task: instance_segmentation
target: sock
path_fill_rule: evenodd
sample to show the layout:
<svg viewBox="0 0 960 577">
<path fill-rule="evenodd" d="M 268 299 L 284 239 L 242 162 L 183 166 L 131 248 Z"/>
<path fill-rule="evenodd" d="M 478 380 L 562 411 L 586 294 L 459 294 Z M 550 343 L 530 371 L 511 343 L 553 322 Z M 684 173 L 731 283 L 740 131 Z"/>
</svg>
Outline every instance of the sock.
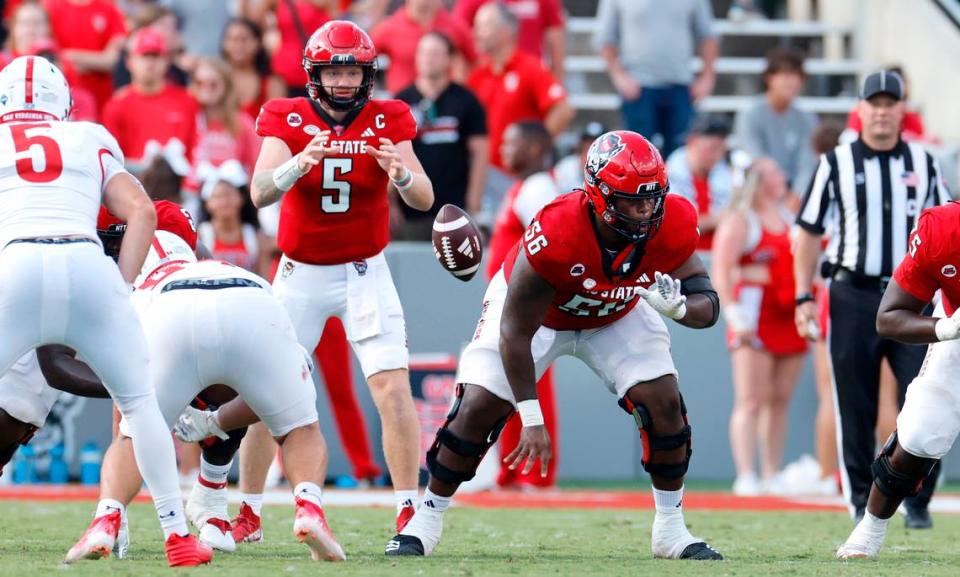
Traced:
<svg viewBox="0 0 960 577">
<path fill-rule="evenodd" d="M 394 490 L 397 511 L 398 515 L 402 509 L 407 505 L 416 506 L 419 495 L 418 490 Z"/>
<path fill-rule="evenodd" d="M 653 488 L 654 499 L 657 513 L 667 513 L 682 512 L 682 502 L 684 490 L 682 486 L 679 490 L 673 491 L 666 491 Z"/>
<path fill-rule="evenodd" d="M 164 540 L 174 533 L 184 536 L 189 534 L 183 509 L 182 497 L 179 489 L 177 492 L 166 495 L 153 497 L 162 529 L 164 533 Z"/>
<path fill-rule="evenodd" d="M 448 508 L 452 501 L 452 497 L 444 497 L 436 495 L 429 488 L 425 490 L 423 498 L 421 502 L 421 508 L 424 508 L 435 511 L 439 513 L 443 513 Z"/>
<path fill-rule="evenodd" d="M 311 482 L 300 482 L 294 489 L 293 493 L 295 497 L 311 502 L 319 507 L 322 506 L 322 488 L 319 486 Z"/>
<path fill-rule="evenodd" d="M 115 510 L 119 511 L 122 517 L 125 512 L 125 508 L 123 504 L 113 499 L 101 499 L 98 503 L 94 517 L 97 518 L 108 514 Z"/>
<path fill-rule="evenodd" d="M 216 489 L 222 489 L 227 487 L 227 477 L 232 465 L 232 460 L 225 465 L 216 465 L 208 463 L 201 454 L 201 462 L 200 473 L 198 477 L 200 484 L 207 488 Z"/>
<path fill-rule="evenodd" d="M 263 502 L 263 494 L 250 494 L 242 493 L 241 498 L 242 502 L 250 506 L 256 516 L 260 516 Z"/>
<path fill-rule="evenodd" d="M 867 528 L 876 533 L 885 533 L 891 518 L 886 519 L 882 519 L 873 515 L 867 510 L 864 515 L 863 522 Z"/>
</svg>

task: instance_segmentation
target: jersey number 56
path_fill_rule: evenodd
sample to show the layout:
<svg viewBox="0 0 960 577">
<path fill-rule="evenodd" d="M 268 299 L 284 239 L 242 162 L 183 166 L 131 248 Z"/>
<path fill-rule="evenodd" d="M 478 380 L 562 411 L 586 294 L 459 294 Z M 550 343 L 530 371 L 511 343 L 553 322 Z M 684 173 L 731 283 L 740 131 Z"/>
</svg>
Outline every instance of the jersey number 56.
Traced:
<svg viewBox="0 0 960 577">
<path fill-rule="evenodd" d="M 541 250 L 548 245 L 548 241 L 542 233 L 542 228 L 539 221 L 534 220 L 527 229 L 524 236 L 524 240 L 526 244 L 527 252 L 531 255 L 537 254 Z"/>
</svg>

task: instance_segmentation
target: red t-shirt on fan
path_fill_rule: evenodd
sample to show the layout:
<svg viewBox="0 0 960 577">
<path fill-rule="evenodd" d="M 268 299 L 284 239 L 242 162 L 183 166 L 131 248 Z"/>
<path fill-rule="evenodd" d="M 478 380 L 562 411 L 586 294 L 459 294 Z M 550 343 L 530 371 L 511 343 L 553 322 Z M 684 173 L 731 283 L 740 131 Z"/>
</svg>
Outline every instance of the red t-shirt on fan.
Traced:
<svg viewBox="0 0 960 577">
<path fill-rule="evenodd" d="M 102 123 L 116 138 L 127 159 L 137 160 L 141 158 L 147 141 L 154 140 L 164 145 L 173 138 L 178 138 L 184 145 L 188 158 L 193 149 L 196 132 L 197 103 L 185 89 L 168 83 L 159 93 L 148 95 L 140 93 L 131 85 L 120 90 L 104 107 Z"/>
<path fill-rule="evenodd" d="M 275 137 L 284 141 L 293 154 L 299 153 L 318 132 L 331 129 L 330 146 L 339 147 L 343 153 L 327 156 L 283 196 L 277 242 L 281 251 L 290 258 L 305 263 L 322 265 L 341 264 L 374 256 L 383 251 L 389 241 L 389 206 L 387 194 L 388 175 L 365 149 L 369 146 L 380 147 L 379 138 L 388 138 L 395 143 L 412 140 L 417 134 L 416 123 L 406 103 L 394 100 L 370 100 L 346 126 L 328 124 L 307 98 L 272 99 L 263 108 L 257 120 L 257 133 L 264 137 Z"/>
<path fill-rule="evenodd" d="M 539 58 L 542 54 L 544 35 L 547 29 L 564 25 L 563 11 L 559 0 L 504 0 L 505 5 L 518 20 L 518 46 L 526 52 Z M 458 0 L 454 8 L 454 13 L 472 28 L 475 16 L 480 7 L 494 0 Z"/>
<path fill-rule="evenodd" d="M 126 28 L 123 15 L 114 2 L 107 0 L 89 0 L 85 2 L 75 2 L 68 0 L 44 0 L 43 4 L 49 16 L 52 34 L 61 50 L 75 49 L 89 51 L 103 51 L 115 38 L 126 36 Z M 101 111 L 113 92 L 112 72 L 83 72 L 77 74 L 77 82 L 92 93 L 97 103 L 97 108 Z"/>
<path fill-rule="evenodd" d="M 670 194 L 666 195 L 663 221 L 655 235 L 645 243 L 643 255 L 635 266 L 630 259 L 608 258 L 599 243 L 591 214 L 594 210 L 582 191 L 574 191 L 560 196 L 541 211 L 527 229 L 523 239 L 508 253 L 503 272 L 508 281 L 521 245 L 529 265 L 557 291 L 542 325 L 557 330 L 577 330 L 598 328 L 610 324 L 626 315 L 639 301 L 636 286 L 649 287 L 653 282 L 655 272 L 670 273 L 686 262 L 696 249 L 699 238 L 696 213 L 692 204 L 680 195 Z M 615 278 L 611 278 L 612 265 L 620 260 L 625 261 L 617 267 Z"/>
<path fill-rule="evenodd" d="M 960 245 L 957 241 L 960 228 L 960 203 L 952 201 L 942 206 L 928 209 L 922 212 L 915 230 L 911 233 L 908 252 L 896 270 L 893 277 L 901 288 L 916 298 L 929 303 L 937 290 L 941 290 L 942 300 L 946 314 L 951 316 L 960 304 L 960 277 L 957 272 L 960 265 Z"/>
<path fill-rule="evenodd" d="M 279 46 L 271 61 L 271 66 L 274 73 L 282 78 L 287 87 L 303 88 L 306 84 L 307 80 L 306 74 L 302 66 L 303 50 L 306 39 L 301 36 L 301 30 L 296 27 L 295 15 L 290 11 L 290 0 L 280 0 L 277 5 L 276 12 L 277 25 L 280 33 L 281 41 Z M 294 0 L 296 14 L 304 35 L 308 38 L 319 28 L 332 18 L 324 9 L 316 7 L 313 2 L 302 0 Z"/>
</svg>

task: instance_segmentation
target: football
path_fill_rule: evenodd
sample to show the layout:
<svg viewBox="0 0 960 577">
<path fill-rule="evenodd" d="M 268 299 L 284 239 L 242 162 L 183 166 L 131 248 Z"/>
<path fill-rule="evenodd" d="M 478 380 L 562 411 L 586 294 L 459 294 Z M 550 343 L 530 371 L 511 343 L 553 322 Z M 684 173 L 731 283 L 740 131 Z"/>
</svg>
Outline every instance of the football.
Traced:
<svg viewBox="0 0 960 577">
<path fill-rule="evenodd" d="M 469 281 L 479 269 L 482 258 L 482 246 L 479 229 L 471 217 L 464 211 L 458 207 L 447 203 L 440 209 L 433 223 L 432 241 L 436 256 L 441 265 L 456 278 L 462 281 Z"/>
</svg>

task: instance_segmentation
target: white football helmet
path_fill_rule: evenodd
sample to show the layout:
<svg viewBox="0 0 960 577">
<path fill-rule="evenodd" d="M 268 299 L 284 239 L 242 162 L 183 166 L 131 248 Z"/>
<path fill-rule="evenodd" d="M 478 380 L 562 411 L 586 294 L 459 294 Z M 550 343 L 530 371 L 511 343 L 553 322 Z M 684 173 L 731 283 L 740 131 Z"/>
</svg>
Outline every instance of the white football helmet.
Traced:
<svg viewBox="0 0 960 577">
<path fill-rule="evenodd" d="M 162 266 L 173 261 L 189 263 L 197 262 L 196 255 L 185 240 L 173 233 L 163 230 L 157 230 L 141 270 L 140 274 L 133 284 L 139 288 L 145 283 L 154 284 L 166 274 L 161 272 L 159 278 L 155 275 Z"/>
<path fill-rule="evenodd" d="M 22 56 L 15 59 L 0 71 L 0 122 L 20 121 L 55 120 L 61 121 L 67 119 L 72 107 L 72 100 L 69 86 L 63 73 L 51 62 L 40 56 Z"/>
</svg>

